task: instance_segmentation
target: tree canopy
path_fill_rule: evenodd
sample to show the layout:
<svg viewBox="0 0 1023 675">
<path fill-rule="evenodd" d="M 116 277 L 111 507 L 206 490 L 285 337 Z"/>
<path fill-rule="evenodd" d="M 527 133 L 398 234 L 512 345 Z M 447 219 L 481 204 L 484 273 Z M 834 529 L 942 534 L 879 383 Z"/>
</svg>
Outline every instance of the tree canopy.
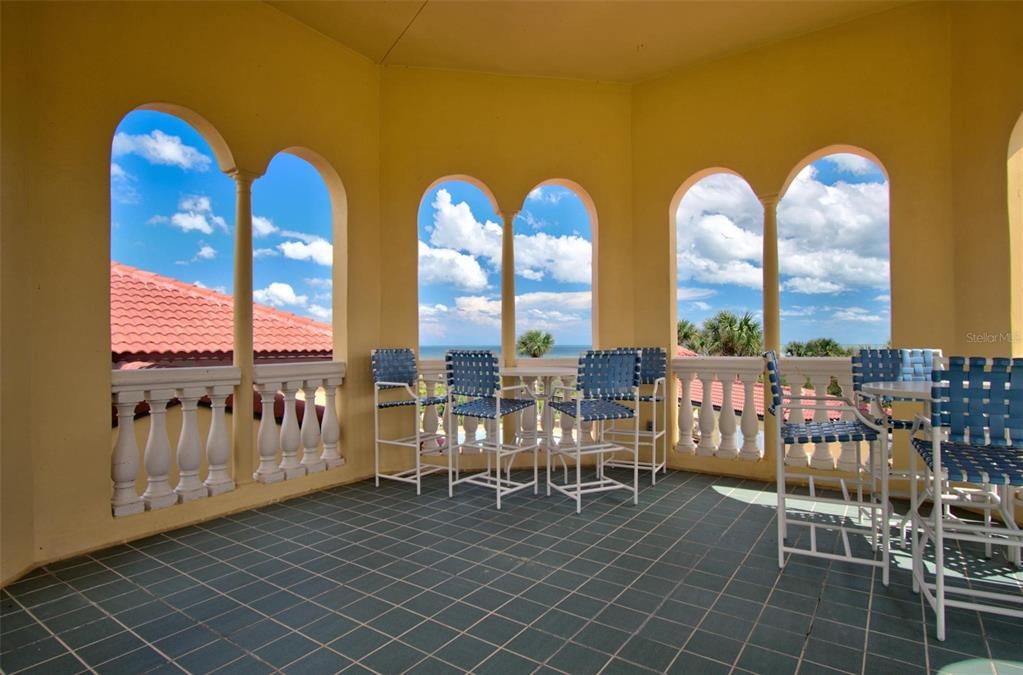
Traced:
<svg viewBox="0 0 1023 675">
<path fill-rule="evenodd" d="M 550 332 L 533 329 L 525 331 L 517 340 L 516 347 L 518 355 L 528 356 L 536 358 L 541 357 L 553 349 L 554 345 L 554 339 Z"/>
</svg>

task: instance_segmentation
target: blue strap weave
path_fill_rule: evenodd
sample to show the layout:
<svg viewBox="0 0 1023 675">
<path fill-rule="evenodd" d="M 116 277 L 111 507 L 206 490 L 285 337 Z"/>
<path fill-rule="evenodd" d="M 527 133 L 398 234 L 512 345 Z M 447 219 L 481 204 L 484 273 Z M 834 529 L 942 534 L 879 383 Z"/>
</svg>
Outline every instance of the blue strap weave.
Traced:
<svg viewBox="0 0 1023 675">
<path fill-rule="evenodd" d="M 381 409 L 406 406 L 411 406 L 416 404 L 416 399 L 400 399 L 392 401 L 382 401 L 378 403 L 377 407 Z M 444 404 L 447 398 L 434 396 L 435 397 L 423 397 L 418 399 L 420 406 L 424 407 L 434 405 Z"/>
<path fill-rule="evenodd" d="M 455 415 L 489 419 L 497 419 L 497 399 L 493 397 L 485 397 L 466 402 L 452 407 Z M 520 399 L 500 398 L 500 417 L 504 416 L 535 405 L 534 400 Z"/>
<path fill-rule="evenodd" d="M 854 391 L 861 392 L 863 383 L 896 381 L 901 379 L 903 364 L 903 356 L 900 349 L 861 349 L 858 354 L 852 355 L 852 381 Z"/>
<path fill-rule="evenodd" d="M 417 371 L 415 355 L 412 349 L 375 349 L 371 351 L 371 364 L 374 383 L 383 382 L 393 382 L 414 385 L 417 379 Z M 381 387 L 381 389 L 395 388 L 389 385 Z"/>
<path fill-rule="evenodd" d="M 583 399 L 579 404 L 582 421 L 595 421 L 634 418 L 634 409 L 609 400 L 593 399 Z M 566 401 L 555 401 L 550 404 L 554 409 L 572 417 L 576 417 L 576 403 L 573 399 Z"/>
<path fill-rule="evenodd" d="M 581 391 L 584 399 L 605 399 L 620 398 L 633 395 L 635 389 L 640 385 L 641 375 L 641 356 L 639 350 L 631 349 L 618 349 L 614 350 L 590 350 L 580 356 L 576 384 L 576 389 Z"/>
<path fill-rule="evenodd" d="M 777 356 L 774 351 L 765 351 L 763 355 L 767 372 L 770 397 L 768 401 L 767 410 L 771 415 L 777 415 L 782 405 L 782 389 L 778 364 Z"/>
<path fill-rule="evenodd" d="M 951 442 L 942 442 L 940 446 L 941 450 L 941 465 L 949 480 L 976 483 L 989 483 L 999 485 L 1023 486 L 1023 447 L 1015 448 L 998 448 Z M 929 438 L 912 438 L 913 445 L 930 469 L 934 471 L 934 461 L 932 443 Z"/>
<path fill-rule="evenodd" d="M 781 430 L 782 441 L 786 444 L 807 443 L 827 443 L 857 441 L 873 441 L 878 439 L 878 432 L 858 421 L 833 420 L 800 424 L 783 424 Z"/>
<path fill-rule="evenodd" d="M 641 347 L 637 348 L 619 348 L 614 351 L 628 352 L 639 351 L 641 360 L 640 365 L 640 383 L 647 385 L 653 384 L 658 380 L 666 377 L 667 369 L 667 353 L 663 348 L 657 347 Z"/>
<path fill-rule="evenodd" d="M 493 352 L 486 350 L 451 350 L 445 354 L 447 384 L 449 394 L 479 397 L 494 397 L 500 386 L 500 375 L 497 357 Z"/>
<path fill-rule="evenodd" d="M 977 447 L 1005 448 L 1023 446 L 1023 359 L 971 357 L 967 358 L 954 356 L 949 359 L 947 368 L 932 370 L 932 396 L 931 407 L 932 425 L 947 427 L 949 442 Z"/>
</svg>

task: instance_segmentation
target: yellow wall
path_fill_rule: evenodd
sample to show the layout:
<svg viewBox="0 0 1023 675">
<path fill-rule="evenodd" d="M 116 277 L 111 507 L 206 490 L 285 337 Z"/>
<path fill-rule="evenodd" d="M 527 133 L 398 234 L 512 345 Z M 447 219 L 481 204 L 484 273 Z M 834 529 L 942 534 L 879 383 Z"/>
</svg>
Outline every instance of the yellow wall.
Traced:
<svg viewBox="0 0 1023 675">
<path fill-rule="evenodd" d="M 597 211 L 598 343 L 671 343 L 674 317 L 670 200 L 683 181 L 701 169 L 724 165 L 742 174 L 760 195 L 776 194 L 806 156 L 835 143 L 862 147 L 879 157 L 891 177 L 893 336 L 896 343 L 936 345 L 950 352 L 1008 353 L 1008 345 L 969 345 L 964 332 L 1022 330 L 1020 308 L 1012 319 L 1005 159 L 1010 130 L 1023 110 L 1023 3 L 914 4 L 838 27 L 718 60 L 634 86 L 379 67 L 262 3 L 2 3 L 2 228 L 0 232 L 0 392 L 2 423 L 0 580 L 8 580 L 34 564 L 308 490 L 365 477 L 372 472 L 369 348 L 417 344 L 415 217 L 424 190 L 443 175 L 468 174 L 487 184 L 504 213 L 517 211 L 531 187 L 552 177 L 573 180 L 590 193 Z M 341 402 L 345 468 L 268 487 L 245 481 L 230 495 L 115 521 L 109 513 L 109 151 L 114 128 L 127 111 L 151 102 L 170 102 L 196 111 L 220 132 L 239 168 L 260 173 L 276 152 L 295 145 L 312 149 L 337 170 L 348 199 L 348 317 L 337 316 L 337 330 L 346 330 L 348 371 Z M 767 465 L 674 458 L 672 463 L 710 470 L 769 475 Z"/>
</svg>

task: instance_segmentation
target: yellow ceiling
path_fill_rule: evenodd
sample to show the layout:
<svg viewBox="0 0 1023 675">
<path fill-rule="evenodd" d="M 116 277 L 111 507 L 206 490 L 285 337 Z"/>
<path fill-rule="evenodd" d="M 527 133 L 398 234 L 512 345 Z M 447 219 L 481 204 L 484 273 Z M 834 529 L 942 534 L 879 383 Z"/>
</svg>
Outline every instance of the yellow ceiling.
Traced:
<svg viewBox="0 0 1023 675">
<path fill-rule="evenodd" d="M 636 0 L 597 1 L 333 0 L 271 0 L 273 6 L 380 64 L 478 71 L 518 75 L 630 82 L 650 78 L 693 62 L 806 33 L 903 3 L 898 0 L 794 0 L 694 1 L 688 2 Z"/>
</svg>

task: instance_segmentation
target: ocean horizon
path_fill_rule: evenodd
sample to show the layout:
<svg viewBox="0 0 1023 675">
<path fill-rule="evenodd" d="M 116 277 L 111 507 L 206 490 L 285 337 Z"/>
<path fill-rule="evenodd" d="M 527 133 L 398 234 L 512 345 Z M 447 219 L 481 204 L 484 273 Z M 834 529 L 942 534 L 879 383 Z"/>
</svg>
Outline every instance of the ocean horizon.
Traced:
<svg viewBox="0 0 1023 675">
<path fill-rule="evenodd" d="M 442 359 L 447 351 L 459 349 L 489 350 L 499 355 L 501 351 L 500 345 L 421 345 L 419 349 L 419 357 L 423 359 Z M 580 344 L 582 345 L 556 345 L 542 358 L 575 358 L 582 352 L 591 349 L 591 345 Z"/>
</svg>

